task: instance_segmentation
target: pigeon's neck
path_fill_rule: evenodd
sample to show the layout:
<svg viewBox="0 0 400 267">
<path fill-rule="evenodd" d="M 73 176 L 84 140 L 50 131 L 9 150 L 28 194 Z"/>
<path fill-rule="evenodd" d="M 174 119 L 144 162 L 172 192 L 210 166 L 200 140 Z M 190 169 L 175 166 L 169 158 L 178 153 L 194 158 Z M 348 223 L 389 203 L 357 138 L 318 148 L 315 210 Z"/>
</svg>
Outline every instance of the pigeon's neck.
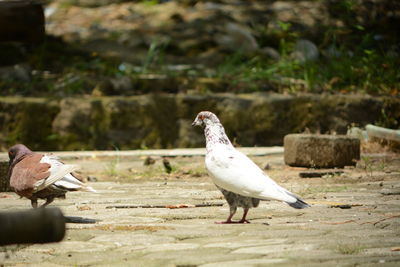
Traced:
<svg viewBox="0 0 400 267">
<path fill-rule="evenodd" d="M 211 152 L 214 147 L 220 145 L 224 145 L 228 147 L 233 147 L 231 143 L 225 133 L 223 126 L 219 123 L 215 123 L 213 124 L 207 125 L 204 130 L 205 134 L 206 144 L 206 148 L 207 152 Z"/>
</svg>

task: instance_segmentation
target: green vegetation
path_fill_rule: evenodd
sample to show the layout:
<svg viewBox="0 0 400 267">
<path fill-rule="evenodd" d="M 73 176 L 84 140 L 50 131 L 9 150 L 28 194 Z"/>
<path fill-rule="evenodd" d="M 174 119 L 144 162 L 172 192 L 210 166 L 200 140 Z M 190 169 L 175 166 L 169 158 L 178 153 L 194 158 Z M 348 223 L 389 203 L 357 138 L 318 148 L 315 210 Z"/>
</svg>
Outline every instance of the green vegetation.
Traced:
<svg viewBox="0 0 400 267">
<path fill-rule="evenodd" d="M 379 55 L 375 50 L 365 50 L 356 52 L 352 57 L 346 56 L 335 58 L 323 59 L 313 62 L 303 63 L 293 60 L 288 56 L 284 56 L 280 61 L 276 62 L 265 61 L 259 56 L 248 59 L 240 55 L 234 55 L 218 67 L 218 75 L 224 79 L 232 81 L 232 86 L 238 85 L 245 87 L 250 84 L 253 90 L 257 91 L 262 90 L 269 90 L 281 92 L 308 92 L 351 93 L 390 94 L 396 95 L 399 90 L 398 85 L 399 75 L 396 67 L 400 63 L 399 59 L 391 57 L 387 55 Z M 268 85 L 264 88 L 263 89 L 263 85 Z"/>
<path fill-rule="evenodd" d="M 381 159 L 375 159 L 368 156 L 361 156 L 361 159 L 358 165 L 359 168 L 364 170 L 367 176 L 372 177 L 374 172 L 384 172 L 387 166 L 387 160 L 385 157 Z"/>
<path fill-rule="evenodd" d="M 112 177 L 115 177 L 120 175 L 120 173 L 118 169 L 120 161 L 120 157 L 121 156 L 117 155 L 110 161 L 108 163 L 105 168 L 105 174 Z M 115 150 L 118 151 L 118 148 L 115 147 Z"/>
<path fill-rule="evenodd" d="M 101 91 L 102 95 L 113 94 L 109 80 L 127 76 L 134 82 L 140 79 L 141 74 L 161 75 L 182 81 L 186 80 L 187 88 L 181 89 L 200 88 L 204 91 L 204 80 L 208 86 L 205 91 L 222 91 L 241 92 L 270 91 L 284 93 L 308 92 L 317 93 L 325 92 L 330 93 L 366 93 L 376 95 L 397 95 L 400 90 L 398 86 L 400 77 L 396 67 L 400 64 L 399 58 L 375 49 L 367 49 L 361 46 L 354 51 L 350 51 L 343 47 L 336 50 L 339 56 L 333 57 L 326 57 L 322 56 L 317 60 L 303 63 L 293 59 L 291 55 L 293 43 L 281 42 L 280 49 L 281 57 L 279 61 L 268 59 L 261 55 L 248 56 L 238 52 L 227 56 L 221 64 L 201 70 L 190 69 L 186 71 L 168 69 L 164 59 L 168 45 L 154 42 L 150 46 L 142 66 L 137 66 L 124 62 L 120 62 L 114 59 L 104 58 L 95 53 L 84 53 L 70 46 L 66 49 L 60 41 L 50 40 L 29 56 L 29 62 L 33 69 L 32 81 L 27 82 L 3 79 L 0 82 L 3 94 L 38 95 L 44 95 L 49 94 L 57 96 L 91 94 L 95 88 Z M 129 94 L 136 94 L 142 92 L 141 88 L 135 88 L 136 92 L 123 92 Z M 202 85 L 197 87 L 196 80 Z M 141 82 L 136 82 L 139 87 Z M 179 84 L 178 81 L 172 84 Z"/>
<path fill-rule="evenodd" d="M 316 194 L 325 193 L 331 193 L 344 192 L 348 190 L 348 186 L 342 185 L 334 186 L 326 185 L 324 186 L 317 186 L 307 187 L 302 190 L 299 192 L 297 192 L 298 195 L 305 196 L 311 196 Z"/>
<path fill-rule="evenodd" d="M 294 22 L 272 21 L 275 26 L 269 27 L 263 23 L 248 25 L 260 48 L 269 48 L 275 51 L 275 57 L 262 50 L 244 53 L 236 49 L 230 52 L 219 46 L 212 36 L 204 41 L 201 35 L 204 26 L 210 26 L 213 32 L 218 36 L 220 29 L 214 27 L 214 21 L 205 17 L 193 24 L 187 22 L 179 15 L 174 16 L 166 25 L 162 24 L 156 28 L 149 28 L 149 33 L 142 31 L 132 37 L 125 29 L 109 29 L 94 42 L 105 42 L 123 46 L 134 55 L 130 58 L 106 56 L 88 49 L 88 45 L 83 49 L 79 41 L 65 43 L 60 39 L 48 36 L 44 44 L 26 53 L 19 53 L 21 49 L 10 46 L 6 49 L 1 45 L 0 56 L 5 59 L 7 65 L 24 62 L 29 66 L 27 72 L 31 72 L 31 79 L 22 79 L 0 74 L 0 89 L 3 95 L 44 96 L 62 97 L 72 95 L 132 95 L 153 92 L 184 92 L 195 89 L 198 93 L 222 92 L 246 93 L 260 91 L 266 92 L 293 93 L 305 92 L 316 93 L 359 93 L 377 95 L 399 95 L 400 76 L 398 69 L 400 62 L 397 31 L 394 23 L 390 23 L 388 11 L 396 10 L 397 4 L 392 1 L 374 6 L 377 10 L 371 10 L 360 1 L 346 0 L 348 1 L 328 1 L 324 4 L 329 13 L 330 18 L 341 23 L 313 25 L 306 31 L 301 30 Z M 293 56 L 297 41 L 301 39 L 311 40 L 317 47 L 320 56 L 312 60 L 302 61 Z M 144 0 L 137 4 L 150 11 L 162 2 L 155 0 Z M 72 5 L 85 6 L 81 1 L 65 0 L 61 8 L 68 8 Z M 129 39 L 142 39 L 134 48 L 120 41 Z M 201 59 L 202 55 L 213 50 L 215 60 Z M 388 118 L 383 125 L 393 124 L 391 114 L 384 113 L 383 117 Z M 104 30 L 101 21 L 94 20 L 90 24 Z M 178 34 L 185 29 L 190 29 L 194 32 L 189 36 Z M 101 5 L 91 1 L 89 5 L 95 7 Z"/>
<path fill-rule="evenodd" d="M 357 254 L 363 251 L 364 249 L 364 247 L 359 244 L 355 243 L 356 244 L 338 244 L 335 250 L 341 254 L 348 255 L 352 255 Z"/>
</svg>

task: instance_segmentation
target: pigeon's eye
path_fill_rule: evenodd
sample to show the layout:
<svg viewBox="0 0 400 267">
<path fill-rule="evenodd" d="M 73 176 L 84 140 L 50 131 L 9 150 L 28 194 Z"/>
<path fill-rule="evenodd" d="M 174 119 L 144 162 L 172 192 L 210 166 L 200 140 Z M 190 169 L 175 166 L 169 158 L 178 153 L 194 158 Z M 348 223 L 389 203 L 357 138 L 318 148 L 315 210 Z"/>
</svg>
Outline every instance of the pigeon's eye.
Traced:
<svg viewBox="0 0 400 267">
<path fill-rule="evenodd" d="M 204 120 L 204 115 L 200 115 L 199 118 L 200 120 Z"/>
</svg>

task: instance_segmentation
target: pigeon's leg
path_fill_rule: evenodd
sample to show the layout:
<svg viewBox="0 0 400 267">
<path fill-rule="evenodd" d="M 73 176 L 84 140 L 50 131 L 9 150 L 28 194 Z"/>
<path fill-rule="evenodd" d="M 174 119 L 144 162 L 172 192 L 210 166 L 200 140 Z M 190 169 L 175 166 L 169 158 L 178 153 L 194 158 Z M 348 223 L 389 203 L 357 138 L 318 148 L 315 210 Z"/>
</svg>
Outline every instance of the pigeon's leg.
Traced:
<svg viewBox="0 0 400 267">
<path fill-rule="evenodd" d="M 220 224 L 229 224 L 236 223 L 238 222 L 232 221 L 232 218 L 236 212 L 237 208 L 236 206 L 230 205 L 230 214 L 226 221 L 218 222 L 215 223 Z"/>
<path fill-rule="evenodd" d="M 47 199 L 46 197 L 46 202 L 40 206 L 40 208 L 44 208 L 48 205 L 53 202 L 54 198 L 55 197 L 48 197 Z"/>
<path fill-rule="evenodd" d="M 246 221 L 246 217 L 249 210 L 249 208 L 244 208 L 244 211 L 242 219 L 239 221 L 237 222 L 240 223 L 250 223 L 247 219 Z"/>
<path fill-rule="evenodd" d="M 31 203 L 32 207 L 36 209 L 38 206 L 38 204 L 37 199 L 31 199 Z"/>
</svg>

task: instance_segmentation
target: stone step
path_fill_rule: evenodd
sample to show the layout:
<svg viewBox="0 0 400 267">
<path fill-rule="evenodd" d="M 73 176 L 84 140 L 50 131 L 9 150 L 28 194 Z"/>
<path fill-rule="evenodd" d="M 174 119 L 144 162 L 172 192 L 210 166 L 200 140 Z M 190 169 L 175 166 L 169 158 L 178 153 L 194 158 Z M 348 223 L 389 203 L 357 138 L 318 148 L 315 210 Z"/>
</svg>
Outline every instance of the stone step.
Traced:
<svg viewBox="0 0 400 267">
<path fill-rule="evenodd" d="M 360 160 L 360 140 L 356 138 L 343 135 L 328 135 L 306 134 L 290 134 L 285 136 L 284 141 L 284 157 L 285 163 L 291 166 L 301 167 L 322 168 L 333 168 L 337 167 L 342 168 L 346 166 L 356 165 L 356 160 Z"/>
</svg>

